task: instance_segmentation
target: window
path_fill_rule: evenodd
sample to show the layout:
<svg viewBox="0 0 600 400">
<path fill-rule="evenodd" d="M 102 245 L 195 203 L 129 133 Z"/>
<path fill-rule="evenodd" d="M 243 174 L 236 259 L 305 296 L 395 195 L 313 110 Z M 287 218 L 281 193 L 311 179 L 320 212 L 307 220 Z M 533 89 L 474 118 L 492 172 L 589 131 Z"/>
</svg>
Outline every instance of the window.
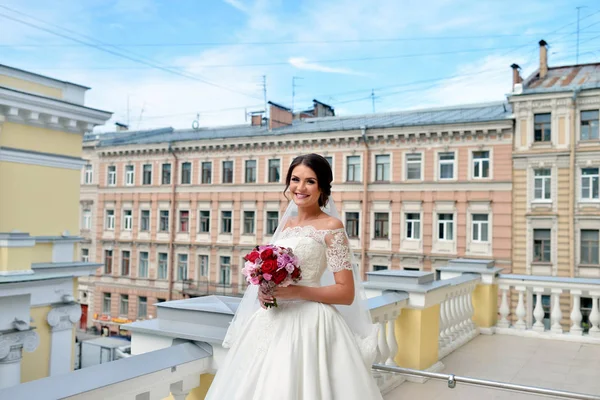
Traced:
<svg viewBox="0 0 600 400">
<path fill-rule="evenodd" d="M 89 249 L 83 248 L 81 250 L 81 261 L 84 262 L 89 262 Z"/>
<path fill-rule="evenodd" d="M 489 225 L 488 220 L 488 214 L 472 214 L 472 240 L 475 242 L 488 242 Z"/>
<path fill-rule="evenodd" d="M 582 188 L 582 193 L 581 195 L 582 199 L 591 200 L 599 200 L 599 168 L 582 168 L 582 180 L 581 184 Z"/>
<path fill-rule="evenodd" d="M 390 180 L 390 155 L 375 155 L 375 181 L 382 182 L 386 182 Z"/>
<path fill-rule="evenodd" d="M 181 184 L 191 184 L 192 166 L 191 162 L 183 162 L 181 166 L 182 170 L 181 171 Z"/>
<path fill-rule="evenodd" d="M 163 164 L 162 167 L 161 183 L 164 185 L 168 185 L 171 184 L 171 164 Z"/>
<path fill-rule="evenodd" d="M 202 173 L 201 178 L 201 183 L 204 184 L 211 184 L 212 182 L 212 162 L 208 162 L 206 161 L 201 163 L 201 169 Z"/>
<path fill-rule="evenodd" d="M 351 182 L 361 182 L 361 169 L 360 156 L 347 156 L 347 162 L 346 181 Z"/>
<path fill-rule="evenodd" d="M 140 221 L 140 231 L 146 232 L 150 231 L 150 210 L 141 210 Z"/>
<path fill-rule="evenodd" d="M 268 182 L 272 183 L 281 181 L 280 180 L 280 175 L 281 161 L 278 159 L 270 159 L 268 162 Z"/>
<path fill-rule="evenodd" d="M 534 114 L 534 142 L 551 142 L 551 113 L 546 113 L 544 114 Z"/>
<path fill-rule="evenodd" d="M 453 214 L 447 214 L 438 214 L 438 240 L 445 240 L 449 241 L 453 240 Z"/>
<path fill-rule="evenodd" d="M 143 167 L 143 185 L 151 185 L 152 183 L 152 164 L 144 164 Z"/>
<path fill-rule="evenodd" d="M 103 296 L 103 306 L 102 310 L 103 314 L 108 315 L 110 315 L 111 311 L 111 293 L 104 293 Z"/>
<path fill-rule="evenodd" d="M 438 154 L 439 168 L 439 180 L 450 179 L 454 178 L 455 152 L 443 152 Z"/>
<path fill-rule="evenodd" d="M 169 230 L 169 210 L 160 210 L 160 221 L 159 228 L 160 232 L 168 232 Z"/>
<path fill-rule="evenodd" d="M 324 158 L 326 159 L 329 164 L 332 169 L 333 167 L 333 157 L 331 156 L 325 156 Z"/>
<path fill-rule="evenodd" d="M 596 265 L 600 264 L 599 255 L 600 255 L 599 246 L 599 230 L 581 230 L 581 264 Z"/>
<path fill-rule="evenodd" d="M 130 251 L 124 250 L 123 252 L 122 250 L 121 267 L 121 275 L 124 276 L 129 276 L 130 272 Z"/>
<path fill-rule="evenodd" d="M 266 228 L 266 234 L 269 235 L 273 235 L 277 229 L 279 217 L 279 212 L 277 211 L 267 211 L 267 216 L 266 221 L 267 225 Z"/>
<path fill-rule="evenodd" d="M 108 170 L 107 174 L 108 180 L 107 178 L 108 186 L 115 186 L 116 184 L 116 166 L 108 166 Z"/>
<path fill-rule="evenodd" d="M 199 255 L 199 260 L 198 258 L 199 266 L 199 271 L 200 277 L 208 277 L 208 273 L 209 273 L 208 269 L 209 267 L 208 263 L 209 259 L 208 260 L 208 255 Z"/>
<path fill-rule="evenodd" d="M 254 234 L 255 230 L 255 212 L 253 211 L 244 211 L 244 227 L 243 231 L 245 235 L 250 235 Z"/>
<path fill-rule="evenodd" d="M 349 238 L 358 238 L 359 236 L 360 225 L 359 224 L 359 212 L 346 212 L 346 232 Z"/>
<path fill-rule="evenodd" d="M 245 183 L 255 183 L 256 181 L 256 164 L 257 164 L 256 160 L 246 160 L 245 163 Z"/>
<path fill-rule="evenodd" d="M 421 180 L 421 170 L 422 154 L 406 154 L 406 180 Z"/>
<path fill-rule="evenodd" d="M 219 282 L 221 285 L 225 285 L 227 286 L 231 285 L 231 257 L 227 256 L 221 256 L 220 259 L 220 267 Z"/>
<path fill-rule="evenodd" d="M 105 250 L 104 255 L 104 274 L 112 274 L 113 253 L 113 251 L 111 250 Z"/>
<path fill-rule="evenodd" d="M 375 213 L 374 218 L 374 239 L 388 239 L 389 221 L 389 213 Z"/>
<path fill-rule="evenodd" d="M 551 229 L 534 229 L 534 249 L 533 262 L 540 262 L 551 263 Z"/>
<path fill-rule="evenodd" d="M 130 186 L 134 185 L 135 179 L 135 172 L 134 165 L 126 165 L 125 170 L 125 184 Z"/>
<path fill-rule="evenodd" d="M 106 229 L 109 230 L 114 230 L 115 226 L 115 217 L 114 210 L 106 210 Z"/>
<path fill-rule="evenodd" d="M 148 271 L 149 253 L 144 251 L 143 251 L 139 253 L 139 257 L 138 276 L 140 278 L 147 278 L 148 276 Z"/>
<path fill-rule="evenodd" d="M 85 230 L 89 230 L 91 229 L 91 225 L 92 215 L 90 210 L 84 210 L 83 213 L 83 227 L 81 227 Z"/>
<path fill-rule="evenodd" d="M 387 270 L 388 268 L 387 266 L 383 265 L 373 265 L 373 271 L 380 271 Z"/>
<path fill-rule="evenodd" d="M 84 170 L 84 184 L 92 184 L 93 180 L 93 169 L 91 164 L 86 164 Z"/>
<path fill-rule="evenodd" d="M 157 303 L 161 303 L 167 301 L 163 298 L 157 298 Z"/>
<path fill-rule="evenodd" d="M 129 296 L 127 295 L 122 294 L 120 297 L 120 303 L 119 314 L 122 316 L 127 316 L 129 312 Z"/>
<path fill-rule="evenodd" d="M 490 164 L 489 151 L 473 151 L 473 178 L 489 178 L 489 170 Z"/>
<path fill-rule="evenodd" d="M 123 213 L 123 226 L 124 230 L 129 231 L 133 230 L 132 229 L 132 210 L 124 210 Z"/>
<path fill-rule="evenodd" d="M 147 317 L 147 297 L 140 296 L 139 298 L 138 296 L 138 318 L 142 318 L 142 319 Z"/>
<path fill-rule="evenodd" d="M 161 280 L 167 279 L 168 263 L 168 254 L 166 253 L 158 253 L 158 268 L 157 279 L 163 279 Z"/>
<path fill-rule="evenodd" d="M 221 224 L 222 222 L 221 229 L 221 233 L 228 233 L 228 234 L 232 233 L 232 225 L 231 227 L 232 221 L 232 212 L 230 211 L 222 211 L 221 214 Z"/>
<path fill-rule="evenodd" d="M 412 239 L 416 240 L 420 239 L 420 213 L 406 213 L 406 239 Z"/>
<path fill-rule="evenodd" d="M 551 169 L 536 169 L 534 172 L 534 200 L 551 200 Z"/>
<path fill-rule="evenodd" d="M 233 161 L 223 161 L 222 166 L 222 183 L 233 183 Z"/>
<path fill-rule="evenodd" d="M 177 273 L 177 279 L 178 281 L 182 281 L 187 280 L 188 272 L 188 255 L 186 254 L 179 254 L 178 256 Z"/>
<path fill-rule="evenodd" d="M 179 213 L 179 231 L 182 232 L 189 232 L 189 211 L 185 210 L 181 210 Z"/>
<path fill-rule="evenodd" d="M 599 140 L 599 111 L 595 110 L 596 111 L 581 111 L 581 140 Z"/>
<path fill-rule="evenodd" d="M 210 231 L 210 211 L 205 210 L 201 210 L 203 211 L 200 211 L 200 215 L 199 232 L 202 233 L 209 233 Z"/>
</svg>

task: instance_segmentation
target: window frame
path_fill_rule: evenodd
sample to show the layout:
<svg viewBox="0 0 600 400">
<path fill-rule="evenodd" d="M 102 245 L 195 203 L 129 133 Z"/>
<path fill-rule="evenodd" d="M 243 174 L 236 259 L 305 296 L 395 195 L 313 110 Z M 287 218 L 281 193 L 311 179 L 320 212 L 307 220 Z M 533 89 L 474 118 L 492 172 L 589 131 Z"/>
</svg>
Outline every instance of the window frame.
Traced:
<svg viewBox="0 0 600 400">
<path fill-rule="evenodd" d="M 592 110 L 580 110 L 580 134 L 579 136 L 581 141 L 596 141 L 600 139 L 600 125 L 599 127 L 600 119 L 600 110 L 596 109 Z M 584 139 L 583 134 L 584 126 L 586 126 L 589 132 L 592 133 L 595 126 L 595 133 L 596 137 L 589 137 Z M 596 112 L 596 119 L 584 119 L 584 113 L 593 113 Z M 595 120 L 595 124 L 593 123 Z"/>
<path fill-rule="evenodd" d="M 580 193 L 580 197 L 582 201 L 592 202 L 596 202 L 600 200 L 600 167 L 593 166 L 595 167 L 582 167 L 580 171 L 580 184 L 581 188 Z M 588 188 L 589 192 L 589 196 L 584 196 L 584 180 L 588 180 L 589 182 Z M 584 175 L 584 170 L 595 170 L 597 171 L 593 174 Z M 598 197 L 594 197 L 594 177 L 596 184 L 596 193 L 598 193 Z"/>
<path fill-rule="evenodd" d="M 243 234 L 246 235 L 255 235 L 256 233 L 256 211 L 252 210 L 243 210 Z M 248 228 L 247 224 L 250 220 L 252 229 L 250 230 L 246 229 Z M 248 218 L 247 215 L 249 213 L 253 214 L 251 218 Z"/>
<path fill-rule="evenodd" d="M 113 271 L 114 254 L 114 250 L 112 249 L 104 249 L 104 262 L 103 273 L 106 275 L 112 275 Z M 110 260 L 110 262 L 106 261 Z"/>
<path fill-rule="evenodd" d="M 444 242 L 450 242 L 455 241 L 456 234 L 455 230 L 455 226 L 454 213 L 442 212 L 436 212 L 437 228 L 437 236 L 436 240 Z M 440 216 L 451 216 L 451 219 L 441 219 Z M 447 234 L 450 232 L 450 235 Z M 447 228 L 450 227 L 450 229 Z"/>
<path fill-rule="evenodd" d="M 189 268 L 189 255 L 185 253 L 177 253 L 177 272 L 176 279 L 179 283 L 188 280 Z"/>
<path fill-rule="evenodd" d="M 141 209 L 140 212 L 140 232 L 150 232 L 151 228 L 151 210 L 147 209 Z M 146 221 L 147 227 L 147 229 L 144 229 L 144 221 Z M 147 212 L 147 218 L 144 217 L 144 212 Z"/>
<path fill-rule="evenodd" d="M 362 155 L 352 154 L 354 155 L 345 155 L 345 182 L 350 183 L 358 183 L 362 182 Z M 358 159 L 358 164 L 351 164 L 349 159 L 353 159 Z M 350 179 L 350 170 L 352 166 L 352 174 L 354 179 Z"/>
<path fill-rule="evenodd" d="M 360 211 L 345 211 L 345 221 L 346 233 L 349 239 L 356 239 L 360 237 Z M 349 218 L 350 214 L 355 214 L 357 218 Z M 355 231 L 351 231 L 352 228 L 355 228 Z"/>
<path fill-rule="evenodd" d="M 183 185 L 191 185 L 193 180 L 193 162 L 191 161 L 182 161 L 180 164 L 180 184 Z M 184 169 L 184 166 L 189 166 L 189 169 Z"/>
<path fill-rule="evenodd" d="M 424 176 L 424 152 L 412 152 L 410 153 L 404 153 L 404 175 L 405 181 L 422 181 Z M 419 178 L 409 178 L 409 165 L 413 164 L 419 164 Z M 409 160 L 409 158 L 415 157 L 419 156 L 419 160 Z"/>
<path fill-rule="evenodd" d="M 489 214 L 485 213 L 477 212 L 479 213 L 471 213 L 471 241 L 475 243 L 490 243 L 490 218 Z M 481 220 L 475 220 L 475 216 L 482 216 L 483 214 L 486 218 L 485 221 Z M 484 231 L 486 238 L 485 240 L 482 239 Z M 477 232 L 477 240 L 475 237 L 475 232 Z"/>
<path fill-rule="evenodd" d="M 533 243 L 532 260 L 532 264 L 552 264 L 552 230 L 548 228 L 534 228 L 532 234 Z M 540 239 L 536 239 L 536 231 L 547 231 L 549 235 L 549 238 Z M 541 250 L 542 259 L 536 259 L 536 250 L 540 246 Z M 548 260 L 544 259 L 544 254 L 546 251 L 545 246 L 546 242 L 548 245 Z M 539 246 L 536 242 L 540 242 Z"/>
<path fill-rule="evenodd" d="M 170 163 L 162 163 L 161 166 L 161 185 L 171 185 L 173 177 L 172 176 L 172 164 Z M 167 167 L 169 168 L 164 168 Z"/>
<path fill-rule="evenodd" d="M 534 123 L 533 130 L 533 143 L 536 144 L 536 143 L 543 144 L 552 143 L 552 112 L 547 113 L 545 112 L 543 113 L 534 113 L 533 118 L 533 125 Z M 541 118 L 547 116 L 548 116 L 549 121 L 536 121 L 536 118 L 539 117 Z M 541 139 L 539 140 L 536 139 L 537 131 L 541 129 Z M 546 139 L 546 130 L 547 126 L 549 135 L 548 139 Z"/>
<path fill-rule="evenodd" d="M 159 228 L 158 232 L 163 233 L 168 233 L 170 230 L 170 211 L 168 210 L 161 209 L 158 216 L 159 218 Z M 163 224 L 165 217 L 165 213 L 166 215 L 166 228 L 165 230 Z"/>
<path fill-rule="evenodd" d="M 492 170 L 491 172 L 492 165 L 491 161 L 492 157 L 492 152 L 488 149 L 484 149 L 480 150 L 471 150 L 471 178 L 475 180 L 492 179 Z M 476 153 L 487 153 L 487 157 L 476 158 Z M 476 174 L 476 164 L 481 164 L 479 168 L 480 173 L 478 177 Z M 487 162 L 487 176 L 483 176 L 485 168 L 485 162 Z"/>
<path fill-rule="evenodd" d="M 147 251 L 139 251 L 138 254 L 138 278 L 148 279 L 149 275 L 149 252 Z M 142 253 L 146 255 L 145 260 L 145 266 L 143 266 L 143 264 L 144 258 L 142 257 Z"/>
<path fill-rule="evenodd" d="M 125 276 L 126 277 L 130 276 L 131 272 L 131 251 L 129 250 L 122 250 L 121 253 L 121 276 Z M 124 256 L 127 254 L 127 257 Z"/>
<path fill-rule="evenodd" d="M 580 229 L 580 265 L 591 266 L 600 266 L 600 229 Z M 595 232 L 597 236 L 595 241 L 587 240 L 584 241 L 583 236 L 584 231 L 587 232 Z M 587 252 L 586 259 L 584 262 L 584 243 L 592 243 L 587 245 Z M 594 255 L 593 250 L 593 243 L 595 243 L 596 252 L 595 257 L 598 262 L 594 263 L 593 260 Z"/>
<path fill-rule="evenodd" d="M 244 161 L 244 183 L 249 184 L 257 183 L 257 173 L 258 161 L 255 159 L 249 159 Z M 252 174 L 253 180 L 249 180 L 249 170 L 253 170 Z M 250 162 L 254 163 L 254 165 L 253 169 L 249 169 L 248 163 L 252 163 Z"/>
<path fill-rule="evenodd" d="M 440 151 L 436 153 L 437 161 L 437 179 L 440 181 L 452 181 L 457 179 L 457 152 L 453 150 L 447 151 Z M 452 177 L 442 177 L 442 168 L 445 166 L 451 166 Z M 442 156 L 447 156 L 452 154 L 452 160 L 442 160 Z"/>
<path fill-rule="evenodd" d="M 421 212 L 404 212 L 405 230 L 404 229 L 405 239 L 410 240 L 421 240 L 422 229 Z M 417 219 L 409 218 L 409 215 L 415 215 L 418 217 Z M 415 236 L 415 230 L 419 234 Z"/>
<path fill-rule="evenodd" d="M 112 297 L 110 292 L 103 292 L 102 315 L 111 315 Z"/>
<path fill-rule="evenodd" d="M 93 166 L 91 163 L 87 163 L 84 167 L 84 184 L 89 185 L 93 184 Z"/>
<path fill-rule="evenodd" d="M 266 210 L 265 213 L 265 235 L 268 236 L 272 236 L 275 232 L 277 228 L 279 221 L 279 211 L 275 210 Z M 271 217 L 268 215 L 273 213 L 276 213 L 276 217 L 274 220 L 272 216 L 272 214 Z"/>
<path fill-rule="evenodd" d="M 127 294 L 120 294 L 119 305 L 119 316 L 124 317 L 128 317 L 129 313 L 129 295 Z M 124 313 L 124 307 L 126 311 Z"/>
<path fill-rule="evenodd" d="M 203 184 L 212 184 L 213 170 L 213 165 L 212 161 L 202 161 L 200 167 L 201 170 L 200 175 L 200 183 Z M 208 165 L 208 168 L 205 168 L 206 165 Z M 209 172 L 206 174 L 207 170 Z"/>
<path fill-rule="evenodd" d="M 552 168 L 534 168 L 533 171 L 533 192 L 533 202 L 552 202 Z M 537 183 L 539 180 L 541 183 L 541 191 L 542 197 L 536 197 L 537 193 Z M 547 175 L 537 175 L 541 171 L 547 171 L 550 173 Z M 546 190 L 548 185 L 549 187 L 548 192 L 548 196 L 546 199 Z"/>
<path fill-rule="evenodd" d="M 198 233 L 203 234 L 209 234 L 210 232 L 211 220 L 211 210 L 199 210 L 199 218 L 198 229 Z M 207 229 L 203 231 L 204 223 L 205 221 Z M 209 214 L 206 217 L 202 215 L 205 212 Z"/>
<path fill-rule="evenodd" d="M 107 186 L 116 186 L 117 184 L 117 170 L 116 165 L 110 165 L 108 166 L 107 167 Z"/>
<path fill-rule="evenodd" d="M 133 210 L 129 209 L 123 209 L 123 230 L 126 231 L 132 231 L 133 227 Z"/>
<path fill-rule="evenodd" d="M 179 210 L 178 217 L 178 232 L 183 233 L 189 233 L 190 229 L 190 215 L 191 215 L 189 210 Z M 184 216 L 185 213 L 187 213 L 187 216 Z M 185 225 L 184 227 L 184 223 L 185 221 Z"/>
<path fill-rule="evenodd" d="M 114 231 L 115 229 L 115 210 L 113 209 L 106 209 L 105 212 L 105 230 Z"/>
<path fill-rule="evenodd" d="M 231 278 L 231 256 L 227 255 L 219 255 L 219 285 L 223 286 L 227 286 L 227 287 L 232 285 Z M 228 265 L 222 261 L 226 258 L 230 259 Z M 226 277 L 228 279 L 222 279 Z"/>
<path fill-rule="evenodd" d="M 222 160 L 221 165 L 221 183 L 224 184 L 233 184 L 234 182 L 234 175 L 235 167 L 234 160 Z M 231 163 L 231 170 L 230 175 L 231 179 L 228 183 L 225 179 L 226 178 L 225 171 L 226 171 L 225 164 L 227 163 Z"/>
<path fill-rule="evenodd" d="M 233 211 L 231 210 L 221 210 L 220 213 L 220 222 L 221 220 L 220 229 L 220 234 L 232 235 L 233 231 L 232 233 L 233 216 Z M 228 225 L 228 231 L 225 230 L 225 221 L 227 218 L 229 222 Z M 229 213 L 229 217 L 225 218 L 225 213 Z"/>
<path fill-rule="evenodd" d="M 166 280 L 168 277 L 168 264 L 169 260 L 168 257 L 169 257 L 168 253 L 164 252 L 157 252 L 157 279 L 160 280 Z M 160 259 L 163 254 L 166 257 L 162 257 L 164 259 Z"/>
<path fill-rule="evenodd" d="M 153 171 L 153 164 L 151 163 L 146 163 L 142 165 L 142 185 L 152 185 Z M 150 167 L 148 171 L 146 167 Z"/>
<path fill-rule="evenodd" d="M 134 186 L 135 184 L 135 164 L 126 164 L 125 167 L 125 186 Z"/>
<path fill-rule="evenodd" d="M 374 171 L 375 176 L 374 177 L 374 181 L 378 183 L 383 182 L 391 182 L 391 168 L 392 158 L 391 154 L 388 153 L 384 154 L 374 154 L 374 162 L 375 166 Z M 383 157 L 383 158 L 387 157 L 387 163 L 378 161 L 378 159 Z"/>
<path fill-rule="evenodd" d="M 389 233 L 390 223 L 390 217 L 389 212 L 381 212 L 375 211 L 373 217 L 373 236 L 372 234 L 374 240 L 389 240 L 390 232 Z M 385 219 L 378 219 L 378 216 L 382 216 L 385 215 Z M 382 233 L 378 235 L 378 231 L 381 231 Z M 379 228 L 378 225 L 382 225 Z"/>
</svg>

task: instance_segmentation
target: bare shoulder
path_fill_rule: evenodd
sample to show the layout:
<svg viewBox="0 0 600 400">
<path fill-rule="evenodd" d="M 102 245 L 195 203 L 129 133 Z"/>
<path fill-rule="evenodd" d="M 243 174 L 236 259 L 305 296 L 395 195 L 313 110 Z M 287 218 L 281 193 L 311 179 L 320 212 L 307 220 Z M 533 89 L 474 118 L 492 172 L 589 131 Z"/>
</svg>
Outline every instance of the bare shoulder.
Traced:
<svg viewBox="0 0 600 400">
<path fill-rule="evenodd" d="M 337 218 L 329 216 L 328 217 L 324 222 L 324 224 L 328 230 L 335 230 L 340 229 L 344 227 L 343 223 Z"/>
</svg>

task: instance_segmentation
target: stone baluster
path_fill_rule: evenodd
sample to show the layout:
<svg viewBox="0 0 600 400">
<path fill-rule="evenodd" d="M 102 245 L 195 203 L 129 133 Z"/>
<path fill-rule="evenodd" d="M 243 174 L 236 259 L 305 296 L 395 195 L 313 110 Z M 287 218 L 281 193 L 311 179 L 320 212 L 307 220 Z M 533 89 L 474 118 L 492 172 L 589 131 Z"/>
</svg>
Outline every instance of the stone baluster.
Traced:
<svg viewBox="0 0 600 400">
<path fill-rule="evenodd" d="M 542 296 L 544 292 L 544 287 L 535 287 L 534 292 L 536 295 L 536 299 L 535 306 L 533 314 L 535 318 L 535 322 L 532 329 L 538 332 L 544 332 L 545 328 L 543 321 L 545 313 L 543 308 L 542 301 Z"/>
<path fill-rule="evenodd" d="M 391 317 L 387 322 L 387 342 L 389 350 L 389 354 L 388 358 L 385 363 L 386 365 L 391 366 L 396 366 L 395 358 L 397 354 L 398 350 L 398 345 L 396 339 L 395 322 L 397 318 L 400 314 L 400 310 L 398 313 L 394 313 Z"/>
<path fill-rule="evenodd" d="M 445 338 L 445 345 L 447 346 L 451 344 L 452 340 L 451 327 L 452 323 L 451 304 L 451 295 L 448 295 L 447 299 L 446 300 L 443 304 L 444 306 L 446 319 Z"/>
<path fill-rule="evenodd" d="M 390 354 L 390 350 L 388 346 L 388 340 L 386 336 L 387 334 L 386 324 L 385 319 L 379 323 L 378 345 L 379 353 L 379 358 L 377 362 L 382 363 L 386 362 L 389 358 Z"/>
<path fill-rule="evenodd" d="M 564 290 L 561 289 L 552 289 L 553 298 L 551 314 L 551 320 L 552 324 L 551 327 L 551 331 L 554 333 L 562 334 L 563 330 L 561 324 L 562 316 L 562 312 L 560 306 L 560 296 Z"/>
<path fill-rule="evenodd" d="M 457 301 L 457 292 L 451 294 L 450 303 L 450 314 L 451 318 L 450 331 L 453 344 L 458 336 L 458 331 L 457 327 L 459 318 L 458 316 Z"/>
<path fill-rule="evenodd" d="M 470 328 L 470 335 L 473 336 L 477 335 L 477 327 L 475 323 L 473 322 L 474 310 L 472 294 L 475 290 L 477 286 L 476 282 L 474 285 L 473 283 L 469 289 L 469 291 L 467 297 L 468 319 L 468 325 Z"/>
<path fill-rule="evenodd" d="M 458 299 L 459 321 L 457 329 L 459 333 L 459 337 L 465 337 L 468 331 L 466 324 L 467 318 L 466 306 L 466 302 L 465 304 L 467 289 L 463 288 L 459 290 Z"/>
<path fill-rule="evenodd" d="M 589 318 L 590 322 L 592 325 L 589 331 L 590 336 L 595 337 L 600 337 L 600 317 L 599 304 L 600 292 L 593 292 L 589 294 L 592 296 L 592 307 L 591 312 Z"/>
<path fill-rule="evenodd" d="M 520 330 L 525 330 L 526 328 L 525 320 L 524 319 L 526 315 L 526 311 L 524 301 L 524 294 L 527 287 L 521 286 L 517 286 L 516 289 L 518 292 L 518 301 L 516 311 L 517 320 L 515 324 L 515 327 Z"/>
<path fill-rule="evenodd" d="M 508 285 L 501 285 L 500 288 L 502 291 L 502 297 L 500 306 L 499 310 L 500 316 L 500 321 L 498 321 L 497 326 L 500 328 L 508 328 L 510 325 L 508 318 L 510 311 L 508 300 L 508 295 L 510 288 Z"/>
<path fill-rule="evenodd" d="M 571 293 L 573 301 L 573 305 L 572 310 L 570 316 L 572 324 L 570 328 L 570 335 L 579 336 L 583 335 L 583 329 L 581 325 L 582 319 L 581 306 L 580 299 L 582 292 L 581 290 L 571 290 Z"/>
<path fill-rule="evenodd" d="M 446 306 L 447 300 L 444 300 L 440 305 L 440 318 L 439 341 L 438 339 L 439 344 L 438 346 L 440 350 L 444 348 L 446 344 L 447 337 L 445 332 L 447 328 L 447 323 Z"/>
</svg>

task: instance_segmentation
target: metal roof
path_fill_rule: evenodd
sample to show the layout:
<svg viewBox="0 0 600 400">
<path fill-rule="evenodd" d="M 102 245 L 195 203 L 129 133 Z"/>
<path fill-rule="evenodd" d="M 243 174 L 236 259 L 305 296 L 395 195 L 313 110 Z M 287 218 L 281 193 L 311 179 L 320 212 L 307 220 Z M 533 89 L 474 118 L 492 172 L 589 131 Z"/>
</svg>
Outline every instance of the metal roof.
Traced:
<svg viewBox="0 0 600 400">
<path fill-rule="evenodd" d="M 546 76 L 542 79 L 539 78 L 539 71 L 535 72 L 523 82 L 523 94 L 544 93 L 552 92 L 571 91 L 577 89 L 589 89 L 600 88 L 600 63 L 594 63 L 592 64 L 584 64 L 568 66 L 553 67 L 549 68 Z"/>
<path fill-rule="evenodd" d="M 366 127 L 370 129 L 410 126 L 441 125 L 496 121 L 505 120 L 511 118 L 512 110 L 508 102 L 503 102 L 484 103 L 447 107 L 361 115 L 352 116 L 311 118 L 300 120 L 294 120 L 291 125 L 269 130 L 267 126 L 260 126 L 242 125 L 208 128 L 176 130 L 172 128 L 165 128 L 142 131 L 126 131 L 87 135 L 86 140 L 99 140 L 98 146 L 103 147 L 136 144 L 143 144 L 236 138 L 259 136 L 271 136 L 296 134 L 356 130 Z"/>
</svg>

